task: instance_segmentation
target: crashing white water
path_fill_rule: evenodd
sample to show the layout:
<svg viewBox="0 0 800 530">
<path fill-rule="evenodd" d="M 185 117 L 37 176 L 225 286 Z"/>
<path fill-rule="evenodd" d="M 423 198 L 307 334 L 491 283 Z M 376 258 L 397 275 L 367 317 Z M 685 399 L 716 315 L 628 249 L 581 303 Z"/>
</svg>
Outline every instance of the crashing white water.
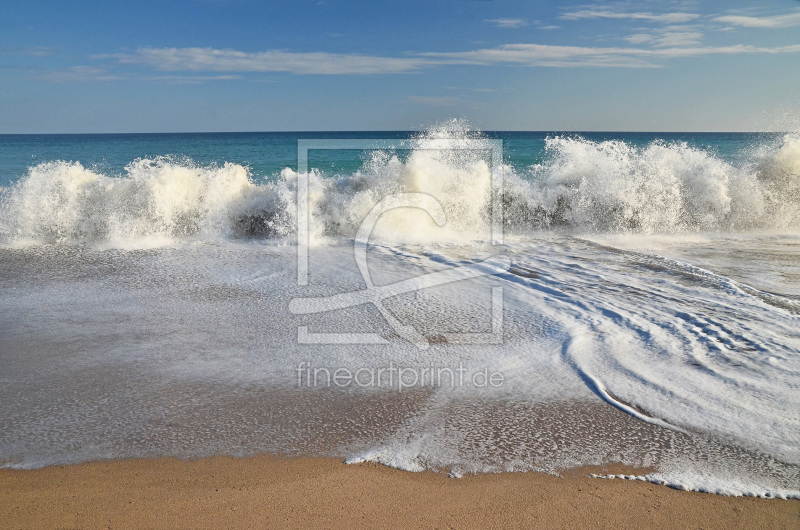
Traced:
<svg viewBox="0 0 800 530">
<path fill-rule="evenodd" d="M 455 146 L 469 131 L 444 128 L 416 138 L 410 155 L 404 159 L 394 152 L 375 152 L 359 171 L 345 175 L 327 175 L 313 169 L 308 175 L 313 240 L 323 244 L 326 237 L 352 237 L 362 220 L 381 197 L 397 192 L 422 192 L 434 195 L 448 213 L 448 225 L 428 236 L 435 226 L 428 216 L 401 210 L 388 213 L 375 235 L 381 241 L 403 243 L 462 242 L 485 238 L 490 215 L 492 170 L 503 176 L 504 229 L 511 235 L 525 235 L 540 229 L 559 229 L 582 233 L 614 232 L 660 234 L 713 231 L 796 230 L 800 227 L 800 135 L 788 134 L 779 145 L 765 146 L 738 167 L 706 151 L 678 143 L 655 142 L 641 149 L 621 141 L 592 142 L 578 138 L 549 137 L 544 162 L 527 168 L 491 168 L 478 151 L 430 150 L 425 144 L 448 135 Z M 105 176 L 76 162 L 47 162 L 33 167 L 4 196 L 0 224 L 0 237 L 8 243 L 99 243 L 124 248 L 145 242 L 252 237 L 285 238 L 295 234 L 297 173 L 288 167 L 267 182 L 256 182 L 247 168 L 233 163 L 201 167 L 189 161 L 162 157 L 131 162 L 121 178 Z"/>
<path fill-rule="evenodd" d="M 559 469 L 619 462 L 656 470 L 640 479 L 733 495 L 800 497 L 800 392 L 800 136 L 788 134 L 778 144 L 762 146 L 736 164 L 686 144 L 656 142 L 646 146 L 550 137 L 543 162 L 527 168 L 491 167 L 484 152 L 428 150 L 434 139 L 481 139 L 480 135 L 453 127 L 422 134 L 409 153 L 376 152 L 353 174 L 308 173 L 311 239 L 309 287 L 296 285 L 297 173 L 288 168 L 266 181 L 255 179 L 246 167 L 234 164 L 202 166 L 173 158 L 140 159 L 128 165 L 122 177 L 111 177 L 73 161 L 38 164 L 0 196 L 0 229 L 3 302 L 1 349 L 7 369 L 0 380 L 0 409 L 10 428 L 0 435 L 0 461 L 7 467 L 31 467 L 103 457 L 243 453 L 242 449 L 334 454 L 415 470 L 439 469 L 457 476 L 467 472 Z M 425 210 L 397 209 L 381 215 L 366 252 L 373 281 L 379 286 L 504 255 L 511 264 L 479 279 L 405 294 L 383 301 L 392 315 L 430 340 L 425 353 L 402 339 L 371 304 L 320 315 L 292 315 L 288 308 L 295 297 L 328 296 L 365 288 L 353 255 L 352 239 L 366 216 L 383 197 L 398 193 L 428 193 L 439 201 L 448 221 L 440 227 Z M 337 393 L 297 387 L 305 366 L 358 368 L 390 364 L 412 367 L 468 367 L 471 373 L 503 373 L 502 387 L 358 388 Z M 465 345 L 446 343 L 448 334 L 491 330 L 492 288 L 503 288 L 503 327 L 501 344 Z M 387 344 L 332 345 L 297 344 L 301 325 L 315 331 L 377 333 Z M 502 173 L 505 245 L 491 246 L 491 208 L 497 172 Z M 15 399 L 35 388 L 35 405 Z"/>
</svg>

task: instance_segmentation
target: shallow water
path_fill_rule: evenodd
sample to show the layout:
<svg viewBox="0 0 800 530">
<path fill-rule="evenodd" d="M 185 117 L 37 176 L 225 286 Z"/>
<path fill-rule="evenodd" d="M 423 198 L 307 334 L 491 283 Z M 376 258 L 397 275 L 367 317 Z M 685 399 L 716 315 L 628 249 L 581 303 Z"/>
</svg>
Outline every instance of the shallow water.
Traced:
<svg viewBox="0 0 800 530">
<path fill-rule="evenodd" d="M 76 163 L 48 162 L 32 166 L 4 191 L 0 211 L 0 459 L 5 467 L 26 468 L 104 458 L 169 455 L 186 457 L 260 452 L 336 455 L 353 461 L 370 460 L 409 470 L 434 469 L 457 475 L 470 472 L 532 470 L 552 472 L 582 465 L 617 463 L 654 469 L 642 479 L 719 493 L 797 497 L 800 465 L 800 234 L 798 226 L 800 142 L 793 136 L 770 137 L 767 143 L 707 148 L 665 141 L 550 137 L 531 165 L 492 166 L 484 153 L 425 149 L 446 133 L 455 143 L 483 138 L 468 131 L 447 129 L 423 134 L 409 153 L 378 152 L 354 161 L 358 169 L 339 176 L 318 169 L 301 176 L 290 167 L 260 182 L 242 165 L 217 159 L 211 165 L 165 157 L 132 161 L 116 175 Z M 303 178 L 309 183 L 308 286 L 299 281 L 296 192 Z M 391 195 L 419 202 L 383 213 L 365 242 L 352 240 L 379 200 Z M 503 205 L 501 244 L 490 212 Z"/>
<path fill-rule="evenodd" d="M 532 469 L 551 471 L 581 465 L 617 462 L 689 475 L 704 465 L 704 488 L 722 490 L 742 483 L 739 493 L 790 494 L 798 478 L 797 433 L 798 315 L 793 298 L 773 293 L 764 301 L 743 277 L 724 280 L 652 255 L 605 246 L 580 238 L 546 236 L 497 248 L 513 260 L 510 271 L 387 299 L 388 310 L 430 339 L 464 331 L 488 332 L 491 327 L 491 287 L 503 286 L 504 319 L 501 344 L 459 345 L 433 340 L 424 352 L 400 338 L 369 304 L 322 315 L 293 315 L 287 310 L 292 297 L 355 291 L 364 288 L 348 243 L 312 249 L 310 287 L 295 285 L 295 247 L 268 243 L 198 243 L 141 251 L 97 250 L 75 247 L 38 247 L 0 250 L 3 298 L 0 418 L 4 418 L 0 448 L 6 467 L 28 467 L 101 458 L 167 455 L 249 454 L 259 451 L 365 458 L 407 469 L 428 468 L 462 472 Z M 377 285 L 459 264 L 470 249 L 452 246 L 416 255 L 395 247 L 376 246 L 368 254 Z M 299 366 L 357 371 L 392 366 L 400 368 L 466 369 L 464 384 L 445 378 L 437 385 L 413 385 L 408 371 L 405 388 L 365 379 L 340 387 L 319 376 L 314 383 Z M 298 345 L 299 325 L 314 331 L 376 332 L 389 342 L 383 345 Z M 502 386 L 475 385 L 471 377 L 483 371 L 503 374 Z M 735 255 L 732 236 L 715 242 L 718 253 L 723 242 Z M 780 293 L 780 283 L 760 286 Z"/>
</svg>

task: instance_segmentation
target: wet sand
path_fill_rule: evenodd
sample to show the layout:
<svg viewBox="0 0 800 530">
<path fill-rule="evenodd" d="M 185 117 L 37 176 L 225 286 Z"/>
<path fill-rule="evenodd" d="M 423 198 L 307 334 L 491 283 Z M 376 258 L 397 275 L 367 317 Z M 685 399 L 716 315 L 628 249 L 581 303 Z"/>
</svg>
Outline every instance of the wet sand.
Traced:
<svg viewBox="0 0 800 530">
<path fill-rule="evenodd" d="M 643 482 L 588 478 L 589 473 L 631 473 L 636 471 L 620 467 L 586 468 L 570 471 L 559 477 L 538 473 L 485 474 L 454 479 L 433 472 L 409 473 L 373 464 L 345 465 L 339 460 L 327 458 L 278 458 L 268 455 L 245 458 L 217 457 L 191 461 L 168 459 L 107 461 L 26 471 L 0 470 L 0 526 L 5 528 L 200 527 L 306 527 L 313 524 L 328 527 L 500 527 L 504 526 L 553 527 L 613 526 L 619 528 L 649 527 L 716 528 L 800 528 L 800 501 L 732 497 L 681 491 Z"/>
</svg>

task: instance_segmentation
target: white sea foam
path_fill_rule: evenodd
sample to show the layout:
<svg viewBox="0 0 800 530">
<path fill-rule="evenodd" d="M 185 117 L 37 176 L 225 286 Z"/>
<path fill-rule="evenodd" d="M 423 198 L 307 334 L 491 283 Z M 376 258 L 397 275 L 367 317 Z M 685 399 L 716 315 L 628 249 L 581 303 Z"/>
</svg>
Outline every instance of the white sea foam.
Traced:
<svg viewBox="0 0 800 530">
<path fill-rule="evenodd" d="M 707 473 L 695 470 L 698 466 L 697 462 L 676 472 L 660 472 L 643 475 L 590 475 L 594 478 L 632 480 L 648 482 L 666 486 L 683 491 L 696 491 L 723 495 L 780 499 L 800 499 L 800 493 L 796 490 L 778 487 L 766 487 L 735 474 L 721 474 L 719 468 Z"/>
<path fill-rule="evenodd" d="M 593 142 L 575 138 L 556 137 L 547 140 L 548 159 L 530 169 L 531 179 L 520 179 L 513 174 L 506 185 L 506 215 L 512 232 L 539 227 L 565 226 L 581 231 L 604 232 L 665 233 L 703 231 L 737 231 L 753 229 L 797 229 L 800 188 L 800 136 L 787 134 L 780 146 L 764 149 L 761 158 L 737 168 L 708 152 L 680 143 L 655 142 L 641 149 L 620 141 Z"/>
<path fill-rule="evenodd" d="M 428 150 L 434 140 L 476 138 L 456 125 L 422 134 L 409 156 L 376 151 L 360 170 L 346 176 L 309 172 L 313 242 L 308 289 L 295 286 L 295 252 L 279 243 L 294 239 L 298 174 L 287 168 L 269 182 L 256 182 L 247 168 L 234 164 L 206 165 L 170 158 L 142 159 L 129 164 L 123 177 L 110 177 L 76 162 L 51 162 L 35 166 L 0 198 L 0 237 L 10 247 L 33 243 L 33 249 L 2 249 L 5 352 L 44 344 L 42 352 L 10 364 L 0 394 L 37 392 L 34 410 L 19 399 L 0 400 L 0 407 L 12 428 L 0 434 L 2 465 L 25 467 L 98 457 L 160 454 L 197 455 L 246 447 L 291 452 L 316 451 L 321 439 L 344 440 L 338 454 L 412 470 L 441 469 L 457 476 L 467 472 L 541 470 L 616 462 L 659 469 L 643 479 L 716 493 L 795 497 L 799 474 L 800 306 L 795 291 L 800 176 L 800 136 L 789 135 L 737 165 L 688 145 L 657 142 L 644 147 L 563 137 L 549 138 L 545 161 L 531 168 L 491 167 L 481 152 Z M 364 288 L 348 241 L 377 201 L 394 192 L 426 192 L 440 200 L 449 222 L 438 228 L 425 211 L 386 212 L 372 235 L 369 262 L 377 286 L 490 256 L 478 242 L 489 239 L 492 171 L 503 170 L 506 243 L 500 250 L 511 259 L 511 269 L 491 277 L 399 296 L 384 302 L 393 316 L 431 338 L 462 331 L 486 332 L 492 286 L 504 288 L 503 344 L 474 347 L 436 342 L 423 354 L 400 339 L 370 304 L 322 315 L 292 315 L 287 309 L 293 296 L 321 296 Z M 355 369 L 390 363 L 488 368 L 504 373 L 505 384 L 491 393 L 468 387 L 426 390 L 405 401 L 369 388 L 364 403 L 382 403 L 370 416 L 344 406 L 323 417 L 298 394 L 271 402 L 285 413 L 266 412 L 261 391 L 292 383 L 298 362 Z M 371 332 L 387 338 L 388 345 L 298 345 L 296 332 L 301 324 L 317 331 Z M 171 403 L 199 411 L 185 426 Z M 96 251 L 102 248 L 167 247 L 146 252 Z M 771 239 L 744 233 L 765 230 L 785 232 Z M 93 382 L 77 388 L 65 372 Z M 759 258 L 740 263 L 745 252 L 757 252 Z M 64 401 L 63 393 L 76 391 L 82 398 Z M 202 245 L 170 245 L 186 240 L 209 242 Z M 107 385 L 98 398 L 95 382 Z"/>
<path fill-rule="evenodd" d="M 800 455 L 794 442 L 800 435 L 800 402 L 796 391 L 800 365 L 800 302 L 682 262 L 571 238 L 542 239 L 529 243 L 512 243 L 503 249 L 512 258 L 512 270 L 499 276 L 505 284 L 507 324 L 503 348 L 491 351 L 492 362 L 502 367 L 510 384 L 491 396 L 495 401 L 472 409 L 453 406 L 452 397 L 442 396 L 404 426 L 391 440 L 352 456 L 351 462 L 373 461 L 411 471 L 431 468 L 462 472 L 537 470 L 552 472 L 577 465 L 597 465 L 616 461 L 660 470 L 644 479 L 684 488 L 733 495 L 751 495 L 796 498 Z M 575 408 L 545 422 L 536 419 L 536 403 L 587 398 L 566 384 L 558 368 L 569 365 L 583 380 L 586 388 L 624 412 L 653 426 L 632 436 L 610 419 L 580 420 Z M 748 244 L 734 238 L 715 242 L 733 258 Z M 541 373 L 554 379 L 563 390 L 543 395 Z M 536 324 L 541 331 L 518 328 L 520 318 Z M 534 382 L 530 388 L 515 386 L 521 379 Z M 551 438 L 550 429 L 561 434 Z"/>
<path fill-rule="evenodd" d="M 278 212 L 289 212 L 282 190 L 270 185 L 255 186 L 244 167 L 234 164 L 203 167 L 166 158 L 136 160 L 127 166 L 125 178 L 107 177 L 83 166 L 77 162 L 48 162 L 32 167 L 5 199 L 0 217 L 0 232 L 11 241 L 47 243 L 81 243 L 102 242 L 122 246 L 138 240 L 159 239 L 167 241 L 187 237 L 228 237 L 254 230 L 282 235 Z M 267 209 L 276 213 L 273 219 L 266 219 L 258 226 L 250 225 L 249 213 Z"/>
<path fill-rule="evenodd" d="M 364 288 L 350 245 L 342 242 L 313 249 L 310 259 L 311 283 L 306 289 L 294 285 L 295 249 L 270 242 L 219 242 L 134 252 L 54 245 L 2 251 L 3 332 L 0 355 L 15 355 L 0 384 L 0 413 L 10 427 L 0 434 L 2 466 L 27 467 L 108 457 L 165 455 L 190 456 L 258 450 L 332 454 L 414 470 L 433 469 L 452 473 L 535 470 L 553 472 L 569 467 L 620 462 L 659 470 L 654 480 L 731 494 L 796 495 L 799 468 L 795 441 L 800 435 L 797 388 L 799 339 L 796 300 L 757 289 L 746 282 L 673 260 L 573 237 L 546 236 L 527 242 L 510 242 L 501 249 L 513 261 L 509 272 L 387 299 L 385 305 L 397 319 L 431 338 L 454 332 L 484 332 L 490 324 L 491 287 L 503 286 L 503 343 L 474 346 L 433 342 L 425 353 L 400 338 L 370 304 L 318 315 L 293 315 L 287 310 L 292 297 L 336 294 Z M 331 392 L 315 399 L 315 388 L 297 388 L 297 367 L 302 361 L 321 367 L 351 369 L 397 366 L 467 366 L 471 373 L 486 368 L 504 375 L 503 385 L 490 391 L 468 385 L 398 391 L 382 388 L 354 389 L 364 397 L 352 407 L 349 393 Z M 475 246 L 450 246 L 419 253 L 415 248 L 373 245 L 368 256 L 375 283 L 381 285 L 463 264 Z M 387 338 L 387 345 L 297 344 L 298 325 L 316 332 L 371 332 Z M 714 243 L 733 257 L 750 243 L 731 237 Z"/>
<path fill-rule="evenodd" d="M 710 152 L 679 143 L 655 142 L 643 148 L 620 141 L 594 142 L 578 138 L 554 137 L 547 140 L 545 161 L 529 168 L 490 167 L 479 151 L 430 149 L 431 141 L 446 138 L 454 145 L 476 135 L 458 124 L 427 132 L 415 140 L 411 154 L 405 159 L 392 152 L 377 152 L 353 175 L 327 175 L 313 169 L 308 175 L 313 243 L 322 244 L 330 237 L 351 237 L 372 207 L 387 194 L 402 192 L 427 192 L 441 202 L 449 222 L 439 229 L 426 213 L 408 208 L 387 212 L 373 237 L 386 242 L 461 242 L 488 239 L 491 212 L 492 172 L 502 172 L 505 188 L 503 194 L 504 226 L 508 234 L 527 235 L 533 230 L 556 229 L 578 232 L 667 234 L 703 231 L 791 230 L 800 229 L 800 135 L 787 135 L 779 145 L 762 146 L 758 155 L 737 167 Z M 22 242 L 67 244 L 101 242 L 110 246 L 127 247 L 141 242 L 250 237 L 284 238 L 295 233 L 297 173 L 288 167 L 267 183 L 255 183 L 247 168 L 236 164 L 201 166 L 187 160 L 158 158 L 137 160 L 127 166 L 123 177 L 107 177 L 76 162 L 53 161 L 36 165 L 0 200 L 0 237 L 7 243 Z"/>
</svg>

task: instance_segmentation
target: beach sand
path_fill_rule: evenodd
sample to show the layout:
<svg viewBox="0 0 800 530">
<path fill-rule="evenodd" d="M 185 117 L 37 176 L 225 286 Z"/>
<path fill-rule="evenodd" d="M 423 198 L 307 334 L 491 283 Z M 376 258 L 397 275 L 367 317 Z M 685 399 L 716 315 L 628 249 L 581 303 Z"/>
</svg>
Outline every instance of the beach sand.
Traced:
<svg viewBox="0 0 800 530">
<path fill-rule="evenodd" d="M 621 528 L 660 527 L 703 528 L 800 528 L 800 501 L 731 497 L 684 491 L 637 481 L 590 479 L 588 473 L 630 473 L 635 471 L 618 467 L 578 469 L 558 477 L 537 473 L 486 474 L 455 479 L 433 472 L 409 473 L 373 464 L 344 465 L 340 460 L 327 458 L 278 458 L 266 455 L 246 458 L 217 457 L 190 461 L 168 459 L 107 461 L 30 470 L 0 470 L 0 526 L 5 528 L 196 527 L 297 527 L 315 525 L 330 527 L 416 527 L 443 528 L 523 526 L 528 527 L 567 527 L 600 526 Z"/>
</svg>

